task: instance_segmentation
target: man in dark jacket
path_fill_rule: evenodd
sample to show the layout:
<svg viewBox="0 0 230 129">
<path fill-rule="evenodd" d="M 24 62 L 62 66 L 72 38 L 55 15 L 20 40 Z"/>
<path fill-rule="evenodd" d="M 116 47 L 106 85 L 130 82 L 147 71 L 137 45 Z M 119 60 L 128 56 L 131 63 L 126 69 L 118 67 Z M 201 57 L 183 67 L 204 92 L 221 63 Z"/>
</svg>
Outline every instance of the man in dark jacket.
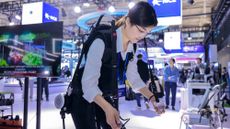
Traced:
<svg viewBox="0 0 230 129">
<path fill-rule="evenodd" d="M 141 78 L 145 83 L 149 80 L 148 63 L 143 61 L 143 56 L 142 54 L 138 54 L 137 56 L 138 60 L 137 62 L 138 72 L 139 73 Z M 141 108 L 141 100 L 140 102 L 141 95 L 140 93 L 136 93 L 135 95 L 137 103 L 137 107 L 140 108 Z M 147 110 L 149 107 L 147 98 L 144 97 L 144 99 L 146 106 Z"/>
</svg>

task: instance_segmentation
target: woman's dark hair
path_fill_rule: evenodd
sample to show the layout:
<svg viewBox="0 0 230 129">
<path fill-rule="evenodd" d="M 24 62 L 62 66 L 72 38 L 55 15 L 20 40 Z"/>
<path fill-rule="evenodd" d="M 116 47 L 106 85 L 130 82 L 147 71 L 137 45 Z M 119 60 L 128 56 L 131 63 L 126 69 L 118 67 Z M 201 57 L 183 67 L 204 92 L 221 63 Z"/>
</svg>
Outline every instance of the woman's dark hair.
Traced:
<svg viewBox="0 0 230 129">
<path fill-rule="evenodd" d="M 157 17 L 154 9 L 149 3 L 142 1 L 141 1 L 137 3 L 136 4 L 133 8 L 130 9 L 128 15 L 126 16 L 130 18 L 130 21 L 131 25 L 137 25 L 142 27 L 155 26 L 157 25 L 158 21 L 157 22 Z"/>
</svg>

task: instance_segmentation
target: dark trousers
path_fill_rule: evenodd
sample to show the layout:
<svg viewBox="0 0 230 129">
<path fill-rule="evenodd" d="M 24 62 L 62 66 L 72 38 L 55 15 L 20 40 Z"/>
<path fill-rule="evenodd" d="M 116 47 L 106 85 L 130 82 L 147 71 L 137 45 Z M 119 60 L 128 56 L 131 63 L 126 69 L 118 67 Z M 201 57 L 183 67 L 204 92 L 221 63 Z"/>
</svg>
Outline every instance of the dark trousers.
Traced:
<svg viewBox="0 0 230 129">
<path fill-rule="evenodd" d="M 165 95 L 166 103 L 167 107 L 169 104 L 170 92 L 171 90 L 172 95 L 171 106 L 173 106 L 174 108 L 176 100 L 176 96 L 177 84 L 174 82 L 167 82 L 166 80 L 165 85 Z"/>
<path fill-rule="evenodd" d="M 46 78 L 42 78 L 42 90 L 41 94 L 43 95 L 43 91 L 45 90 L 45 95 L 47 100 L 49 97 L 49 87 L 48 89 L 49 80 Z M 41 97 L 42 97 L 42 96 L 41 95 Z"/>
<path fill-rule="evenodd" d="M 141 98 L 142 94 L 140 93 L 135 93 L 135 96 L 138 108 L 139 107 L 141 107 Z M 144 101 L 147 102 L 148 101 L 147 98 L 144 97 Z"/>
<path fill-rule="evenodd" d="M 72 107 L 73 111 L 71 113 L 76 129 L 113 129 L 107 124 L 106 120 L 106 117 L 104 112 L 97 104 L 93 103 L 88 103 L 82 96 L 78 96 L 76 94 L 73 98 L 73 103 Z"/>
</svg>

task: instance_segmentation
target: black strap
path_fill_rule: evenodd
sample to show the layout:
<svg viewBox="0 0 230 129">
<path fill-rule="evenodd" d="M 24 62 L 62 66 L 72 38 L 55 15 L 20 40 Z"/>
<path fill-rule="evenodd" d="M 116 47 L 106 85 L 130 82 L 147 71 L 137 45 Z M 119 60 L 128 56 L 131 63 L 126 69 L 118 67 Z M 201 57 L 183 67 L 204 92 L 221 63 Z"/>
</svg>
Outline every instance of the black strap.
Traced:
<svg viewBox="0 0 230 129">
<path fill-rule="evenodd" d="M 123 78 L 125 77 L 125 79 L 128 79 L 126 78 L 127 66 L 128 66 L 129 61 L 133 58 L 134 58 L 135 53 L 137 49 L 137 45 L 136 44 L 133 44 L 133 53 L 129 52 L 126 54 L 125 62 L 124 62 L 124 67 L 123 68 L 124 68 L 124 70 L 122 75 Z M 121 56 L 121 53 L 119 53 L 119 57 L 123 58 Z M 130 56 L 132 56 L 131 58 Z M 133 54 L 131 55 L 131 54 Z M 119 62 L 120 62 L 120 61 Z"/>
<path fill-rule="evenodd" d="M 131 57 L 130 56 L 131 53 L 127 53 L 126 58 L 124 64 L 124 71 L 126 74 L 128 64 L 129 62 Z"/>
<path fill-rule="evenodd" d="M 117 36 L 115 24 L 115 20 L 112 20 L 111 25 L 111 34 L 112 50 L 112 61 L 111 59 L 112 68 L 111 73 L 112 71 L 112 78 L 114 79 L 111 79 L 111 83 L 115 85 L 113 86 L 118 86 L 117 75 L 117 62 L 118 64 L 117 59 Z M 116 96 L 115 98 L 117 97 L 118 100 L 118 89 L 116 89 L 112 92 L 114 92 L 114 96 Z M 118 109 L 118 104 L 115 104 L 115 108 Z"/>
<path fill-rule="evenodd" d="M 84 54 L 85 56 L 85 50 L 86 50 L 83 46 L 81 53 L 81 55 L 80 55 L 78 63 L 76 69 L 74 73 L 74 75 L 72 79 L 76 79 L 78 75 L 78 71 L 80 67 L 82 60 Z M 94 27 L 92 31 L 94 31 L 94 29 L 95 29 L 99 26 L 101 21 L 104 16 L 103 13 L 99 18 L 97 22 L 95 27 Z M 113 25 L 112 26 L 113 28 Z M 89 36 L 90 38 L 90 35 Z"/>
<path fill-rule="evenodd" d="M 154 82 L 154 78 L 153 74 L 151 70 L 150 64 L 147 62 L 148 66 L 149 75 L 150 75 L 151 82 Z M 146 53 L 147 59 L 148 62 L 149 57 L 148 56 L 147 44 L 146 39 L 146 38 L 142 39 L 144 40 L 144 45 Z"/>
<path fill-rule="evenodd" d="M 133 44 L 134 55 L 136 52 L 137 48 L 137 44 Z"/>
<path fill-rule="evenodd" d="M 96 24 L 96 27 L 94 28 L 98 27 L 101 21 L 104 16 L 104 14 L 100 15 L 100 16 Z"/>
<path fill-rule="evenodd" d="M 77 75 L 78 73 L 79 67 L 80 69 L 80 64 L 81 64 L 83 56 L 85 52 L 84 53 L 84 49 L 82 49 L 81 55 L 80 55 L 78 63 L 74 74 L 73 79 L 77 79 L 75 78 L 79 75 Z"/>
<path fill-rule="evenodd" d="M 124 72 L 126 72 L 127 71 L 127 66 L 128 66 L 128 64 L 131 59 L 134 58 L 137 49 L 137 44 L 133 44 L 133 52 L 128 52 L 126 56 L 125 63 L 124 63 Z M 131 58 L 130 56 L 132 56 Z M 131 55 L 132 54 L 132 55 Z"/>
</svg>

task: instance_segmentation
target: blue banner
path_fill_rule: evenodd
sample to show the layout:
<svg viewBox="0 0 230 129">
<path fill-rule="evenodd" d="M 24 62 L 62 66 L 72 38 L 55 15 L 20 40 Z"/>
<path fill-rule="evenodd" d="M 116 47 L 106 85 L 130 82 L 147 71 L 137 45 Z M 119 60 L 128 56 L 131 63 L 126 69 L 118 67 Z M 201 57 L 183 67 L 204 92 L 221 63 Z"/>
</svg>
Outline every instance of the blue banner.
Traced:
<svg viewBox="0 0 230 129">
<path fill-rule="evenodd" d="M 154 8 L 157 14 L 158 19 L 160 17 L 172 17 L 179 16 L 183 15 L 181 13 L 181 0 L 148 0 L 148 3 L 152 5 Z"/>
<path fill-rule="evenodd" d="M 59 21 L 59 10 L 56 8 L 46 3 L 43 3 L 43 19 L 42 17 L 43 21 L 42 20 L 43 23 L 50 22 L 55 22 Z"/>
<path fill-rule="evenodd" d="M 170 50 L 164 49 L 165 53 L 169 54 L 170 53 L 204 53 L 205 51 L 204 46 L 202 45 L 188 45 L 186 46 L 182 46 L 182 49 L 178 50 Z"/>
<path fill-rule="evenodd" d="M 183 53 L 201 53 L 205 52 L 204 47 L 203 45 L 193 45 L 189 46 L 184 46 L 183 49 Z"/>
</svg>

